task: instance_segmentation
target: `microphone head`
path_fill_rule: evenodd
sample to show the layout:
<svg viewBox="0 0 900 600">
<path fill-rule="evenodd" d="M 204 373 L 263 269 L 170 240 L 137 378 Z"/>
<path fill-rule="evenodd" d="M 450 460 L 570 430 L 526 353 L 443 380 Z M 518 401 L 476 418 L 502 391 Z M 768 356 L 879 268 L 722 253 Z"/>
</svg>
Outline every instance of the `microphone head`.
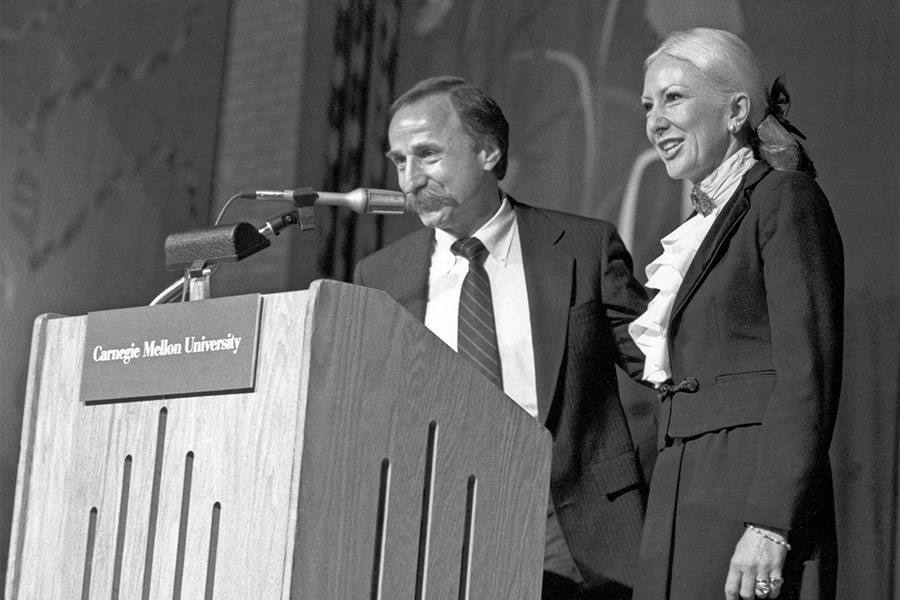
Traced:
<svg viewBox="0 0 900 600">
<path fill-rule="evenodd" d="M 378 189 L 366 189 L 368 201 L 366 209 L 366 213 L 377 214 L 403 214 L 406 210 L 407 203 L 405 195 L 401 192 L 397 191 Z"/>
<path fill-rule="evenodd" d="M 318 192 L 317 205 L 341 206 L 358 213 L 379 214 L 402 214 L 405 210 L 406 201 L 404 195 L 400 192 L 380 189 L 364 188 L 357 188 L 347 193 Z"/>
</svg>

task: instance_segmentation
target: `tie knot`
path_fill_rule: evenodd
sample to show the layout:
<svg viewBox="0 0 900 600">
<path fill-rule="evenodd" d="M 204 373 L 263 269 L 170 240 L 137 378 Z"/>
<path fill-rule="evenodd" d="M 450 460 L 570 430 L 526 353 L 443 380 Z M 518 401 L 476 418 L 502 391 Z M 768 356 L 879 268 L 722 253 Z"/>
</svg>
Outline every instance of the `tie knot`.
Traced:
<svg viewBox="0 0 900 600">
<path fill-rule="evenodd" d="M 456 240 L 451 246 L 451 252 L 456 255 L 461 256 L 471 261 L 483 262 L 487 254 L 487 250 L 483 243 L 476 237 L 466 237 Z"/>
<path fill-rule="evenodd" d="M 707 194 L 701 190 L 699 185 L 695 184 L 692 188 L 690 194 L 692 205 L 695 211 L 705 217 L 712 213 L 715 208 L 715 204 L 712 198 Z"/>
</svg>

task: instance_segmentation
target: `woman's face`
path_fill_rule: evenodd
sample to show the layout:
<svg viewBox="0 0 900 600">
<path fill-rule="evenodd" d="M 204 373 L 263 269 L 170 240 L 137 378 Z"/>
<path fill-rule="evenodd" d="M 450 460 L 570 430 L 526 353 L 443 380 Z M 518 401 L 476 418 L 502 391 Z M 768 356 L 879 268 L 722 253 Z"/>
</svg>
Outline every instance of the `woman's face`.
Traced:
<svg viewBox="0 0 900 600">
<path fill-rule="evenodd" d="M 728 131 L 730 111 L 727 98 L 714 88 L 704 74 L 691 63 L 663 54 L 650 64 L 645 75 L 642 102 L 646 112 L 646 135 L 665 163 L 668 175 L 674 179 L 686 179 L 694 183 L 700 182 L 739 147 L 737 141 Z"/>
</svg>

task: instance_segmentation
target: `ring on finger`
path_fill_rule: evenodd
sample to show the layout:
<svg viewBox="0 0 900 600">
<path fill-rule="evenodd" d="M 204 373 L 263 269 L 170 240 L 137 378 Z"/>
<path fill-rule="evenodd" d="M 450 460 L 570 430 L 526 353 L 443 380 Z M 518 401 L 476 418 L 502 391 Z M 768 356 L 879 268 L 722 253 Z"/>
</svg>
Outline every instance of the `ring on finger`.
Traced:
<svg viewBox="0 0 900 600">
<path fill-rule="evenodd" d="M 770 581 L 767 579 L 758 579 L 755 583 L 754 592 L 757 597 L 764 598 L 768 596 L 771 590 Z"/>
</svg>

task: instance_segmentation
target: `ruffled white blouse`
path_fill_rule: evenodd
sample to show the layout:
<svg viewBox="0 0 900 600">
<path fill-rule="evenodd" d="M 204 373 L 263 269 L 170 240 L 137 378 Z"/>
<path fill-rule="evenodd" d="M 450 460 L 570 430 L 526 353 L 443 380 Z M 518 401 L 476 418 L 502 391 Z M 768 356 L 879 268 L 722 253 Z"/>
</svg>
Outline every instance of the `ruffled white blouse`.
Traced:
<svg viewBox="0 0 900 600">
<path fill-rule="evenodd" d="M 722 209 L 738 188 L 745 173 L 757 162 L 750 148 L 744 147 L 735 152 L 699 184 L 700 190 L 705 193 L 713 200 L 715 207 L 711 213 L 704 217 L 698 213 L 689 218 L 679 227 L 660 241 L 664 252 L 646 267 L 647 287 L 658 290 L 645 312 L 629 325 L 629 333 L 646 357 L 642 379 L 655 384 L 663 383 L 671 378 L 667 339 L 667 332 L 675 297 L 686 273 L 697 251 Z"/>
</svg>

